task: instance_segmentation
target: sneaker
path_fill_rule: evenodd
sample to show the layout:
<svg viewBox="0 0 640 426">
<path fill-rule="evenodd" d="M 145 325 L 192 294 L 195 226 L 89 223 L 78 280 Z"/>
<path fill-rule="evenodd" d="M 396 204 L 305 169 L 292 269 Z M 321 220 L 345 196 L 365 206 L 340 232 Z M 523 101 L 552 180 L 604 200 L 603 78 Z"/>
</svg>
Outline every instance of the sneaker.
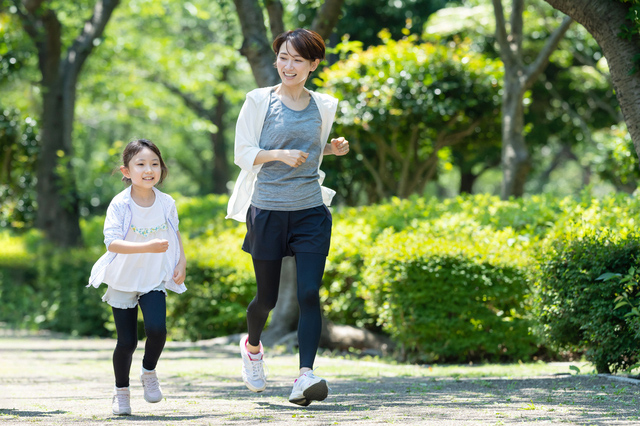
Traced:
<svg viewBox="0 0 640 426">
<path fill-rule="evenodd" d="M 244 382 L 248 389 L 255 392 L 261 392 L 265 390 L 267 377 L 264 368 L 264 352 L 261 342 L 260 345 L 260 352 L 257 354 L 251 354 L 247 351 L 246 346 L 248 340 L 248 336 L 242 338 L 239 345 L 243 363 L 242 372 L 242 377 Z"/>
<path fill-rule="evenodd" d="M 121 388 L 114 387 L 114 390 L 112 400 L 112 411 L 114 415 L 131 415 L 130 394 L 129 387 Z"/>
<path fill-rule="evenodd" d="M 144 391 L 144 398 L 147 402 L 152 403 L 156 403 L 161 401 L 163 397 L 161 388 L 158 380 L 157 375 L 155 370 L 149 371 L 141 369 L 140 378 Z"/>
<path fill-rule="evenodd" d="M 290 402 L 303 406 L 308 406 L 313 401 L 321 401 L 327 398 L 329 389 L 326 380 L 315 376 L 312 371 L 307 371 L 295 380 L 291 394 L 289 398 Z"/>
</svg>

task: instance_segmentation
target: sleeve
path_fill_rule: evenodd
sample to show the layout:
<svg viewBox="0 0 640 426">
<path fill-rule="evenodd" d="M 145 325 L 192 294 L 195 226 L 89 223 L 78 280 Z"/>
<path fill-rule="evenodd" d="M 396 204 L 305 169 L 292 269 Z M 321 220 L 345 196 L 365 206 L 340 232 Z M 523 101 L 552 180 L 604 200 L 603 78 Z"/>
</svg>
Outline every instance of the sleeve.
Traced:
<svg viewBox="0 0 640 426">
<path fill-rule="evenodd" d="M 255 158 L 261 150 L 259 147 L 258 133 L 255 124 L 257 117 L 257 107 L 254 101 L 247 97 L 244 103 L 239 114 L 236 126 L 234 156 L 234 163 L 244 170 L 256 173 L 261 169 L 261 165 L 254 165 Z"/>
<path fill-rule="evenodd" d="M 104 226 L 104 242 L 107 249 L 108 250 L 111 243 L 116 240 L 124 240 L 125 236 L 123 233 L 124 209 L 116 203 L 112 201 L 107 210 Z"/>
</svg>

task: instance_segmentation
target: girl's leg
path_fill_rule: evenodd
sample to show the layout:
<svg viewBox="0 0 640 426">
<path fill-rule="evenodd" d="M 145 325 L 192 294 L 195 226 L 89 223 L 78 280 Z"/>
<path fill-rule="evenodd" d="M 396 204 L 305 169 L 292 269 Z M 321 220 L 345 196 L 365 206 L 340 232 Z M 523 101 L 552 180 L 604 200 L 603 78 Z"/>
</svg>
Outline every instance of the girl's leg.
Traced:
<svg viewBox="0 0 640 426">
<path fill-rule="evenodd" d="M 139 299 L 139 304 L 143 314 L 145 332 L 147 337 L 145 345 L 145 351 L 142 366 L 147 370 L 155 370 L 158 361 L 165 345 L 167 332 L 166 325 L 166 296 L 164 292 L 160 291 L 152 291 L 143 295 Z"/>
<path fill-rule="evenodd" d="M 298 334 L 300 365 L 301 370 L 312 369 L 318 348 L 322 326 L 322 318 L 320 304 L 319 293 L 325 266 L 326 256 L 322 254 L 310 253 L 297 253 L 296 258 L 298 298 L 300 313 L 298 327 Z"/>
<path fill-rule="evenodd" d="M 271 310 L 275 307 L 278 297 L 282 260 L 261 260 L 253 259 L 254 268 L 257 285 L 257 292 L 255 297 L 250 303 L 247 309 L 248 341 L 248 348 L 250 352 L 257 351 L 260 343 L 260 337 Z"/>
<path fill-rule="evenodd" d="M 129 387 L 129 377 L 133 354 L 137 346 L 137 319 L 138 309 L 137 306 L 133 308 L 127 309 L 112 308 L 117 334 L 117 343 L 113 355 L 113 363 L 116 383 L 116 387 L 120 388 Z"/>
</svg>

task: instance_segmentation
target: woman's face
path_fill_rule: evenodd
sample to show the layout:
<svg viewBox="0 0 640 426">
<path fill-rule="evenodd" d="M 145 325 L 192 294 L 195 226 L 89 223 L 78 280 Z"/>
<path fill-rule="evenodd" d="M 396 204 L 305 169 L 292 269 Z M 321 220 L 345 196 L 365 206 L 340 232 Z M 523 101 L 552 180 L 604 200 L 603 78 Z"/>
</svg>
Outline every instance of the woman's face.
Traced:
<svg viewBox="0 0 640 426">
<path fill-rule="evenodd" d="M 317 59 L 312 61 L 304 58 L 287 42 L 286 42 L 281 45 L 276 62 L 277 69 L 283 84 L 289 86 L 294 86 L 303 85 L 308 77 L 310 72 L 314 71 L 317 67 L 320 61 Z"/>
</svg>

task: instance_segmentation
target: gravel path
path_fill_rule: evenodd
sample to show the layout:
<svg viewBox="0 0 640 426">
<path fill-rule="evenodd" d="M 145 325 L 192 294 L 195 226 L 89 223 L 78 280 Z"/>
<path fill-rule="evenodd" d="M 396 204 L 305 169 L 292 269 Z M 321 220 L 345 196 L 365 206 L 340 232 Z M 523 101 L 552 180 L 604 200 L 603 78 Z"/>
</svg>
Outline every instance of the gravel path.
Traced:
<svg viewBox="0 0 640 426">
<path fill-rule="evenodd" d="M 326 401 L 303 407 L 290 404 L 288 398 L 297 364 L 297 356 L 284 354 L 267 357 L 270 373 L 268 390 L 257 395 L 244 387 L 239 374 L 240 363 L 236 345 L 217 340 L 192 343 L 169 342 L 157 369 L 166 398 L 158 404 L 148 404 L 143 399 L 140 384 L 134 378 L 140 364 L 143 344 L 139 345 L 132 370 L 132 416 L 119 417 L 110 415 L 112 380 L 111 354 L 115 343 L 112 339 L 78 339 L 46 335 L 20 335 L 3 330 L 0 334 L 0 424 L 5 425 L 99 425 L 112 424 L 135 425 L 249 425 L 257 424 L 284 425 L 361 425 L 394 424 L 421 425 L 498 425 L 516 424 L 640 425 L 640 385 L 589 375 L 550 375 L 534 377 L 475 377 L 471 374 L 438 377 L 436 369 L 319 356 L 316 374 L 329 380 L 331 391 Z"/>
</svg>

